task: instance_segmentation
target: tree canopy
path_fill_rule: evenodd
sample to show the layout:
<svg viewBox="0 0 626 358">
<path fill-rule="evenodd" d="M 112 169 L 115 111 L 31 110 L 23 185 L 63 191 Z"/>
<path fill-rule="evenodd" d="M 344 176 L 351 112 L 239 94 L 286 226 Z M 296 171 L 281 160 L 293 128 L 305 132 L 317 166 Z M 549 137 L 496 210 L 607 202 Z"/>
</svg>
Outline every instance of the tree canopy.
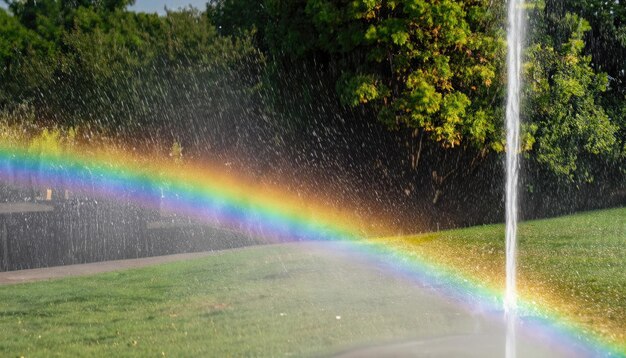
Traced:
<svg viewBox="0 0 626 358">
<path fill-rule="evenodd" d="M 115 132 L 151 127 L 172 129 L 185 111 L 222 116 L 211 107 L 211 100 L 224 96 L 224 88 L 232 89 L 232 96 L 256 96 L 254 110 L 240 110 L 242 119 L 254 112 L 263 119 L 278 112 L 288 112 L 286 126 L 314 120 L 293 108 L 313 108 L 322 95 L 340 116 L 353 116 L 365 122 L 378 123 L 408 138 L 413 158 L 419 158 L 426 147 L 430 158 L 427 175 L 438 187 L 461 160 L 468 167 L 495 157 L 504 150 L 505 33 L 505 1 L 479 0 L 211 0 L 203 10 L 170 11 L 163 16 L 128 11 L 129 0 L 6 0 L 8 11 L 0 9 L 0 109 L 7 111 L 26 105 L 32 107 L 38 121 L 87 126 Z M 529 164 L 565 182 L 589 183 L 608 167 L 614 181 L 623 180 L 626 170 L 626 9 L 621 3 L 597 0 L 536 0 L 527 9 L 528 31 L 524 70 L 524 129 L 523 148 Z M 282 97 L 282 109 L 275 105 L 277 97 Z M 415 168 L 419 159 L 410 160 Z"/>
<path fill-rule="evenodd" d="M 410 128 L 412 136 L 426 134 L 428 140 L 445 148 L 461 147 L 484 153 L 504 151 L 503 118 L 505 75 L 503 70 L 506 50 L 504 31 L 504 2 L 476 0 L 362 0 L 350 1 L 304 0 L 287 2 L 273 1 L 222 0 L 217 2 L 214 13 L 215 20 L 225 34 L 234 34 L 243 29 L 254 30 L 258 46 L 264 49 L 280 62 L 309 61 L 332 65 L 337 97 L 344 106 L 367 108 L 392 129 Z M 548 0 L 532 2 L 526 14 L 529 30 L 524 70 L 525 92 L 523 150 L 529 152 L 528 159 L 562 179 L 581 182 L 594 180 L 593 162 L 602 162 L 623 168 L 626 156 L 624 129 L 626 59 L 624 49 L 626 29 L 626 11 L 622 4 L 597 0 Z M 236 17 L 244 13 L 250 16 Z"/>
<path fill-rule="evenodd" d="M 246 71 L 246 63 L 259 61 L 259 53 L 243 35 L 237 38 L 220 36 L 205 14 L 197 10 L 168 12 L 165 16 L 130 12 L 125 9 L 131 2 L 126 0 L 76 1 L 39 0 L 35 1 L 9 1 L 11 15 L 0 9 L 0 62 L 4 63 L 0 76 L 0 106 L 8 108 L 21 103 L 32 105 L 41 120 L 70 125 L 83 125 L 109 131 L 132 130 L 142 126 L 167 126 L 167 111 L 158 104 L 187 101 L 194 97 L 193 86 L 183 91 L 179 88 L 187 85 L 191 77 L 195 81 L 236 80 L 236 78 L 225 79 L 224 72 Z"/>
</svg>

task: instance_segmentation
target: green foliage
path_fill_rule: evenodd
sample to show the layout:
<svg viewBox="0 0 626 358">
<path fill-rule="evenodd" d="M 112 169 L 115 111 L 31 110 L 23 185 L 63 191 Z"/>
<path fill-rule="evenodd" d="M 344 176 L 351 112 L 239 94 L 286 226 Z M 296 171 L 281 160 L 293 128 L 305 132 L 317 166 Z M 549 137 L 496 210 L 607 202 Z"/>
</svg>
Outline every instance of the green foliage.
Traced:
<svg viewBox="0 0 626 358">
<path fill-rule="evenodd" d="M 65 131 L 58 128 L 53 128 L 51 129 L 45 128 L 31 139 L 28 146 L 28 152 L 39 155 L 43 157 L 58 157 L 64 152 L 76 146 L 77 142 L 77 128 L 71 127 Z"/>
<path fill-rule="evenodd" d="M 337 97 L 347 107 L 364 107 L 392 129 L 416 129 L 444 148 L 461 146 L 471 150 L 503 152 L 504 83 L 504 2 L 436 0 L 362 0 L 350 1 L 302 0 L 287 2 L 271 1 L 217 0 L 212 16 L 225 34 L 235 34 L 242 29 L 253 30 L 258 45 L 283 64 L 282 72 L 289 72 L 293 63 L 307 62 L 332 68 L 328 75 L 335 80 Z M 591 181 L 600 168 L 597 163 L 602 161 L 625 170 L 626 126 L 623 68 L 626 61 L 621 47 L 625 41 L 624 7 L 617 3 L 594 0 L 547 0 L 532 3 L 528 13 L 530 36 L 525 67 L 526 85 L 522 147 L 537 165 L 569 181 Z M 617 48 L 617 61 L 612 60 L 612 47 Z M 569 13 L 583 13 L 584 18 Z"/>
<path fill-rule="evenodd" d="M 30 106 L 26 104 L 21 104 L 10 110 L 4 110 L 0 111 L 0 144 L 4 148 L 8 148 L 21 147 L 23 137 L 31 131 L 36 119 L 34 109 Z"/>
<path fill-rule="evenodd" d="M 23 1 L 16 0 L 12 1 L 8 1 L 9 8 L 21 24 L 26 28 L 35 32 L 45 40 L 53 42 L 58 42 L 62 33 L 65 18 L 64 7 L 62 1 L 55 1 L 47 0 L 41 1 L 29 0 Z"/>
<path fill-rule="evenodd" d="M 545 0 L 545 12 L 547 20 L 553 25 L 549 35 L 566 42 L 567 30 L 560 26 L 560 20 L 565 17 L 567 13 L 577 14 L 582 18 L 589 22 L 590 28 L 585 37 L 584 54 L 591 57 L 591 66 L 597 73 L 606 73 L 608 77 L 608 84 L 606 90 L 597 100 L 609 117 L 612 123 L 618 127 L 615 135 L 617 143 L 613 149 L 614 153 L 609 159 L 611 163 L 609 167 L 617 167 L 622 173 L 622 178 L 626 181 L 626 125 L 626 63 L 626 7 L 622 1 L 582 0 Z"/>
<path fill-rule="evenodd" d="M 16 55 L 38 47 L 43 45 L 43 41 L 40 41 L 35 33 L 30 31 L 20 24 L 18 20 L 14 17 L 9 15 L 5 10 L 0 9 L 0 31 L 2 35 L 0 38 L 0 61 L 5 66 L 9 65 L 11 61 Z"/>
<path fill-rule="evenodd" d="M 43 156 L 58 156 L 62 153 L 61 134 L 60 130 L 56 129 L 49 130 L 45 128 L 38 137 L 34 137 L 29 146 L 29 152 L 39 154 Z"/>
<path fill-rule="evenodd" d="M 176 164 L 182 164 L 183 162 L 183 148 L 179 141 L 174 141 L 171 146 L 169 155 L 173 160 Z"/>
<path fill-rule="evenodd" d="M 218 2 L 215 21 L 229 33 L 238 27 L 258 29 L 257 41 L 277 59 L 303 62 L 312 60 L 316 65 L 328 63 L 338 74 L 335 78 L 338 97 L 344 105 L 351 107 L 363 106 L 373 110 L 379 119 L 393 128 L 415 128 L 425 131 L 431 139 L 446 147 L 458 146 L 463 142 L 473 147 L 501 150 L 501 108 L 502 94 L 500 76 L 504 54 L 501 26 L 502 3 L 489 7 L 487 1 L 366 0 L 352 1 L 304 0 L 288 2 L 267 1 L 255 2 L 227 0 Z M 239 6 L 245 6 L 254 16 L 247 18 L 233 16 Z"/>
<path fill-rule="evenodd" d="M 535 23 L 538 40 L 527 50 L 527 61 L 524 67 L 526 105 L 522 113 L 526 113 L 526 121 L 534 125 L 534 157 L 537 162 L 546 166 L 560 177 L 578 181 L 593 181 L 593 172 L 588 158 L 600 158 L 610 156 L 616 144 L 616 133 L 619 127 L 609 117 L 601 104 L 600 97 L 608 87 L 607 75 L 595 73 L 591 65 L 591 57 L 583 54 L 585 33 L 590 30 L 588 22 L 575 15 L 567 13 L 558 23 L 559 32 L 563 35 L 564 43 L 557 42 L 560 37 L 544 36 L 549 33 L 550 20 Z M 537 20 L 541 17 L 541 13 L 535 13 Z"/>
<path fill-rule="evenodd" d="M 189 111 L 189 117 L 200 117 L 214 111 L 209 99 L 232 94 L 232 105 L 244 108 L 262 93 L 261 110 L 286 120 L 279 125 L 301 129 L 313 116 L 305 111 L 316 107 L 321 99 L 350 114 L 359 113 L 366 120 L 378 120 L 420 142 L 424 139 L 444 152 L 454 147 L 470 153 L 467 158 L 503 151 L 504 83 L 504 1 L 474 0 L 291 0 L 219 0 L 210 2 L 205 11 L 189 10 L 170 12 L 163 16 L 126 11 L 130 0 L 10 0 L 8 13 L 0 8 L 0 108 L 8 113 L 24 104 L 33 109 L 35 118 L 46 126 L 75 127 L 135 135 L 153 127 L 169 132 L 174 127 L 186 127 L 179 113 Z M 624 175 L 626 168 L 626 12 L 623 4 L 598 0 L 548 0 L 532 3 L 529 17 L 531 33 L 525 67 L 524 149 L 537 165 L 571 181 L 592 181 L 599 168 L 600 159 Z"/>
<path fill-rule="evenodd" d="M 545 0 L 546 13 L 548 20 L 556 23 L 568 13 L 573 13 L 588 21 L 591 29 L 587 34 L 585 47 L 586 53 L 592 56 L 593 61 L 592 65 L 596 70 L 608 73 L 614 80 L 611 84 L 612 89 L 617 90 L 623 94 L 626 89 L 626 43 L 626 7 L 622 1 L 585 0 Z M 554 31 L 553 36 L 561 39 L 567 34 L 560 31 Z"/>
<path fill-rule="evenodd" d="M 500 90 L 491 86 L 498 81 L 503 51 L 501 35 L 493 24 L 497 15 L 481 1 L 355 1 L 348 3 L 338 3 L 325 0 L 312 0 L 307 2 L 306 11 L 311 18 L 318 34 L 317 48 L 337 56 L 346 69 L 338 85 L 341 101 L 349 106 L 368 105 L 377 109 L 379 119 L 395 128 L 402 125 L 427 131 L 432 139 L 446 147 L 459 146 L 463 140 L 478 147 L 490 146 L 500 141 L 500 130 L 492 101 L 500 102 Z"/>
<path fill-rule="evenodd" d="M 50 72 L 46 70 L 49 59 L 54 53 L 54 46 L 33 31 L 26 28 L 14 17 L 10 15 L 4 10 L 0 8 L 0 108 L 18 104 L 22 98 L 15 96 L 24 88 L 31 88 L 36 81 L 31 74 L 38 72 Z M 37 56 L 40 60 L 34 60 Z"/>
<path fill-rule="evenodd" d="M 91 1 L 63 2 L 51 0 L 9 2 L 13 17 L 2 11 L 0 15 L 0 31 L 7 34 L 0 41 L 0 58 L 6 65 L 0 71 L 3 83 L 0 87 L 0 106 L 9 107 L 25 101 L 35 107 L 37 118 L 65 126 L 81 125 L 96 131 L 136 132 L 148 126 L 167 126 L 184 124 L 163 123 L 175 108 L 164 108 L 166 104 L 175 103 L 180 106 L 202 96 L 207 97 L 206 86 L 189 85 L 195 83 L 214 83 L 215 91 L 240 83 L 245 87 L 255 82 L 254 77 L 250 72 L 262 58 L 247 35 L 232 37 L 219 35 L 206 14 L 195 10 L 169 12 L 164 16 L 131 12 L 124 10 L 129 1 Z"/>
<path fill-rule="evenodd" d="M 340 96 L 345 103 L 352 106 L 356 106 L 360 104 L 364 104 L 377 99 L 381 96 L 381 91 L 388 92 L 388 89 L 377 86 L 377 79 L 372 75 L 345 75 L 338 83 L 337 88 Z"/>
</svg>

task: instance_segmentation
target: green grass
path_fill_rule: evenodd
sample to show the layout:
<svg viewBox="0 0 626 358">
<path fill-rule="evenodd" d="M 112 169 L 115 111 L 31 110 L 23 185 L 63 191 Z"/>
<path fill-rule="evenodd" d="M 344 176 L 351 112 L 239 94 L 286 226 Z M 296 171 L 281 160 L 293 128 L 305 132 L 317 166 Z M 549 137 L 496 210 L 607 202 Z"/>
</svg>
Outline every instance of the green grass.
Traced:
<svg viewBox="0 0 626 358">
<path fill-rule="evenodd" d="M 523 296 L 528 300 L 536 301 L 549 307 L 591 331 L 601 335 L 626 348 L 626 207 L 608 210 L 594 211 L 551 219 L 538 220 L 521 223 L 519 230 L 518 280 Z M 504 286 L 504 229 L 502 225 L 488 225 L 409 237 L 384 239 L 388 244 L 403 246 L 403 250 L 413 251 L 460 269 L 470 275 L 499 288 Z"/>
<path fill-rule="evenodd" d="M 475 324 L 459 308 L 443 301 L 398 278 L 343 253 L 332 253 L 307 244 L 286 244 L 238 249 L 195 260 L 98 275 L 0 287 L 0 356 L 173 356 L 291 356 L 324 355 L 354 346 L 445 334 L 471 332 Z M 524 223 L 520 228 L 520 281 L 525 293 L 569 315 L 589 328 L 625 346 L 626 312 L 626 209 L 621 208 Z M 429 256 L 496 285 L 503 282 L 503 227 L 498 224 L 410 237 L 381 239 L 388 243 Z"/>
<path fill-rule="evenodd" d="M 239 249 L 200 259 L 133 270 L 52 281 L 0 287 L 0 356 L 162 356 L 300 356 L 333 353 L 352 346 L 450 333 L 470 333 L 475 323 L 458 308 L 372 267 L 355 261 L 348 257 L 307 245 L 289 244 Z M 439 310 L 442 314 L 433 315 L 434 310 Z"/>
</svg>

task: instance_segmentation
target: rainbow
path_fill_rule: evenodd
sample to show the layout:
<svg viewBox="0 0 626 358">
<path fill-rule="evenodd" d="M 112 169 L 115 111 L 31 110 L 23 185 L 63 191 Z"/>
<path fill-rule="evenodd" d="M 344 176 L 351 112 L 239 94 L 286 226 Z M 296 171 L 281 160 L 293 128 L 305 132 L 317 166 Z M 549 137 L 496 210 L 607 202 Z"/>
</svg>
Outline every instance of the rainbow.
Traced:
<svg viewBox="0 0 626 358">
<path fill-rule="evenodd" d="M 419 255 L 398 245 L 368 239 L 367 219 L 355 217 L 341 210 L 326 206 L 310 198 L 299 198 L 294 195 L 235 176 L 222 166 L 204 164 L 200 165 L 178 164 L 170 160 L 154 160 L 145 156 L 130 155 L 120 151 L 93 151 L 83 148 L 47 155 L 18 145 L 0 147 L 0 180 L 17 185 L 29 185 L 70 188 L 75 195 L 86 195 L 123 200 L 147 207 L 171 211 L 223 227 L 243 230 L 272 242 L 281 242 L 298 240 L 334 242 L 350 251 L 364 256 L 398 274 L 420 283 L 435 286 L 442 296 L 459 304 L 477 307 L 502 320 L 502 293 L 499 288 L 491 287 L 454 268 Z M 625 347 L 586 330 L 548 307 L 541 307 L 528 300 L 520 300 L 521 327 L 531 333 L 560 343 L 571 356 L 604 356 L 611 357 L 626 356 Z"/>
<path fill-rule="evenodd" d="M 325 212 L 311 199 L 290 197 L 262 185 L 228 175 L 224 169 L 214 165 L 210 169 L 192 165 L 185 166 L 166 161 L 155 161 L 119 152 L 107 152 L 84 155 L 77 151 L 63 156 L 42 154 L 14 147 L 0 150 L 0 179 L 12 183 L 54 188 L 70 188 L 75 195 L 84 194 L 133 202 L 144 206 L 178 213 L 221 226 L 241 229 L 243 225 L 255 229 L 265 238 L 277 241 L 354 239 L 356 235 L 363 237 L 353 218 L 340 215 L 336 212 Z"/>
</svg>

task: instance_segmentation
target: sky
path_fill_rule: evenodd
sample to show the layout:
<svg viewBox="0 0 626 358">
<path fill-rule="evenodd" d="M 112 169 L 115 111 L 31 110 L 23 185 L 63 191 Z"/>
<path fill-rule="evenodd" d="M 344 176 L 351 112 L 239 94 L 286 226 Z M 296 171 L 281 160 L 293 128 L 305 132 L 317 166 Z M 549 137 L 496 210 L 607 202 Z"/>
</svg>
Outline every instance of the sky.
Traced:
<svg viewBox="0 0 626 358">
<path fill-rule="evenodd" d="M 130 9 L 137 11 L 146 12 L 156 12 L 160 14 L 165 14 L 164 7 L 175 10 L 182 7 L 187 7 L 189 4 L 201 10 L 204 10 L 207 2 L 207 0 L 136 0 L 134 5 Z M 6 4 L 0 0 L 0 8 L 6 8 Z"/>
<path fill-rule="evenodd" d="M 161 14 L 165 13 L 164 9 L 167 5 L 167 8 L 175 10 L 182 7 L 187 7 L 189 4 L 201 10 L 204 10 L 207 2 L 207 0 L 136 0 L 134 5 L 130 9 L 143 12 L 157 12 Z"/>
</svg>

